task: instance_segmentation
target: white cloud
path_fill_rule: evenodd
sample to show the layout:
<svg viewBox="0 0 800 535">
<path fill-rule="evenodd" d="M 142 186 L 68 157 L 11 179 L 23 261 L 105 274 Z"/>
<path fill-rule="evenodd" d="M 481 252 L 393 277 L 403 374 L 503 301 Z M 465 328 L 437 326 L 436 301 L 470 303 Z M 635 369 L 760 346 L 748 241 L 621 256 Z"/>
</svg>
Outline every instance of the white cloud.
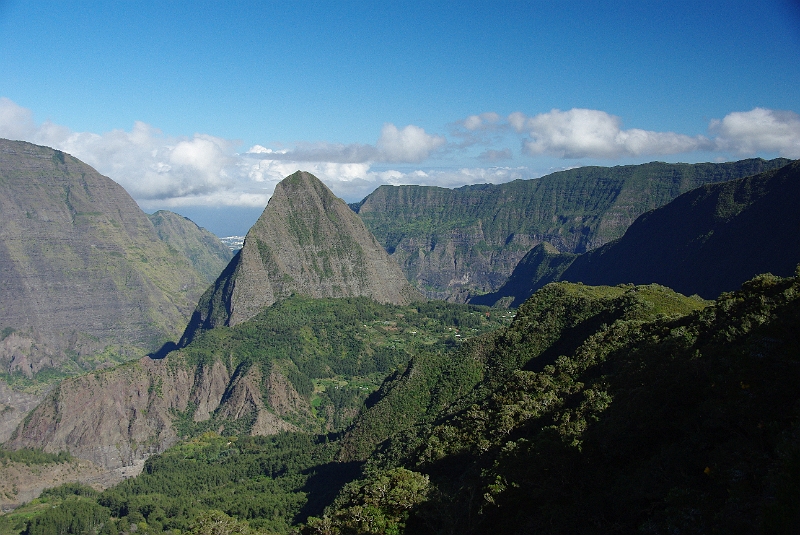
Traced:
<svg viewBox="0 0 800 535">
<path fill-rule="evenodd" d="M 3 97 L 0 101 L 0 137 L 20 139 L 55 148 L 73 155 L 120 183 L 145 209 L 186 206 L 264 206 L 278 181 L 299 169 L 314 173 L 340 195 L 350 198 L 363 197 L 382 183 L 416 183 L 425 179 L 425 173 L 374 172 L 370 169 L 375 162 L 419 162 L 446 142 L 444 138 L 427 134 L 422 128 L 412 125 L 401 128 L 386 123 L 376 145 L 319 143 L 301 143 L 290 149 L 276 149 L 255 145 L 242 154 L 235 153 L 237 142 L 203 134 L 178 137 L 166 136 L 156 127 L 137 121 L 129 132 L 120 129 L 102 134 L 72 131 L 68 128 L 48 122 L 36 126 L 32 112 Z"/>
<path fill-rule="evenodd" d="M 322 162 L 346 164 L 359 164 L 375 162 L 416 163 L 425 159 L 435 150 L 445 145 L 446 141 L 444 137 L 427 134 L 424 129 L 413 125 L 408 125 L 399 130 L 394 124 L 386 123 L 382 128 L 380 137 L 375 146 L 364 144 L 339 144 L 323 142 L 311 143 L 300 143 L 293 149 L 274 150 L 258 145 L 254 146 L 245 153 L 249 157 L 268 160 L 295 162 Z"/>
<path fill-rule="evenodd" d="M 717 134 L 716 142 L 719 150 L 726 151 L 731 151 L 741 155 L 752 155 L 762 151 L 776 153 L 789 158 L 800 158 L 800 115 L 791 111 L 783 111 L 771 110 L 757 107 L 750 111 L 744 112 L 734 112 L 727 115 L 721 120 L 712 120 L 709 129 Z"/>
<path fill-rule="evenodd" d="M 675 154 L 701 150 L 751 155 L 767 151 L 794 158 L 800 157 L 800 116 L 793 112 L 756 108 L 748 112 L 734 112 L 710 124 L 711 138 L 674 133 L 622 128 L 622 119 L 602 111 L 585 109 L 555 110 L 529 117 L 518 111 L 504 118 L 493 112 L 477 114 L 451 124 L 458 126 L 449 139 L 464 138 L 460 145 L 412 124 L 401 128 L 386 122 L 375 144 L 300 143 L 291 148 L 271 148 L 256 144 L 243 153 L 237 153 L 238 142 L 207 135 L 167 136 L 153 126 L 137 121 L 129 131 L 119 129 L 104 133 L 78 132 L 50 122 L 35 124 L 32 112 L 5 98 L 0 98 L 0 137 L 30 141 L 70 153 L 121 184 L 145 209 L 187 206 L 265 206 L 277 182 L 299 169 L 311 172 L 325 182 L 338 196 L 351 200 L 360 200 L 381 184 L 412 184 L 457 187 L 467 184 L 494 183 L 536 176 L 526 167 L 470 167 L 443 169 L 391 169 L 390 164 L 419 163 L 444 148 L 454 152 L 481 143 L 482 149 L 473 153 L 478 160 L 497 162 L 514 158 L 508 143 L 520 139 L 528 156 L 546 155 L 567 158 L 617 158 L 627 156 Z"/>
<path fill-rule="evenodd" d="M 167 137 L 156 128 L 141 122 L 136 122 L 130 131 L 116 130 L 102 134 L 72 131 L 67 127 L 48 122 L 36 126 L 31 112 L 3 97 L 0 101 L 0 136 L 12 139 L 19 139 L 55 148 L 73 155 L 119 183 L 143 206 L 191 204 L 265 204 L 269 196 L 239 177 L 234 153 L 235 142 L 203 134 L 196 134 L 191 137 Z"/>
<path fill-rule="evenodd" d="M 33 118 L 33 113 L 29 110 L 18 105 L 6 97 L 0 97 L 0 137 L 15 140 L 22 140 L 26 139 L 35 132 L 36 128 Z"/>
<path fill-rule="evenodd" d="M 620 118 L 599 110 L 581 109 L 574 108 L 568 111 L 554 110 L 528 118 L 519 112 L 512 113 L 508 119 L 510 125 L 519 132 L 528 131 L 530 139 L 525 140 L 523 147 L 531 155 L 551 155 L 563 158 L 615 158 L 623 156 L 658 155 L 682 153 L 712 148 L 712 143 L 703 136 L 690 136 L 669 132 L 656 132 L 637 129 L 622 130 Z"/>
<path fill-rule="evenodd" d="M 501 118 L 497 113 L 491 112 L 487 112 L 479 115 L 472 115 L 460 122 L 461 126 L 470 131 L 474 131 L 484 129 L 491 128 L 501 122 Z"/>
<path fill-rule="evenodd" d="M 444 137 L 429 135 L 421 128 L 413 125 L 409 125 L 400 130 L 393 124 L 387 123 L 382 128 L 381 135 L 377 143 L 377 147 L 380 152 L 383 161 L 394 162 L 419 162 L 427 158 L 431 152 L 444 145 L 446 141 Z"/>
</svg>

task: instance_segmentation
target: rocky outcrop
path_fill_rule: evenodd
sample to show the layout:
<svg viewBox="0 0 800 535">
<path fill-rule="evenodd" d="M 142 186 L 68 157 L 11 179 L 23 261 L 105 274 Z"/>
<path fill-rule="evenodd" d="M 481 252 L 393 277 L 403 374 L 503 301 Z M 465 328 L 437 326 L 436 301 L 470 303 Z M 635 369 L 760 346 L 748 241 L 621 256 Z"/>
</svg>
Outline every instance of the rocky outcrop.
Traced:
<svg viewBox="0 0 800 535">
<path fill-rule="evenodd" d="M 381 303 L 404 304 L 421 297 L 409 284 L 402 272 L 350 208 L 313 175 L 299 171 L 279 183 L 262 215 L 246 236 L 243 247 L 210 289 L 203 295 L 181 342 L 184 346 L 198 330 L 220 325 L 236 325 L 254 316 L 265 307 L 293 294 L 299 294 L 317 298 L 367 296 Z"/>
<path fill-rule="evenodd" d="M 498 185 L 487 184 L 451 189 L 423 186 L 382 186 L 352 207 L 401 267 L 408 280 L 427 297 L 463 303 L 472 296 L 498 291 L 527 252 L 540 243 L 549 242 L 560 252 L 578 254 L 594 249 L 620 237 L 634 220 L 643 213 L 663 205 L 683 193 L 704 184 L 740 178 L 785 165 L 790 161 L 750 159 L 738 162 L 690 164 L 653 163 L 615 167 L 583 167 L 555 173 L 532 180 L 520 180 Z"/>
<path fill-rule="evenodd" d="M 186 421 L 203 422 L 214 421 L 214 431 L 223 432 L 230 425 L 238 432 L 262 435 L 298 428 L 293 422 L 313 420 L 312 411 L 307 400 L 300 396 L 275 365 L 265 374 L 258 365 L 229 370 L 221 360 L 191 366 L 179 351 L 162 360 L 146 358 L 114 368 L 62 381 L 15 431 L 6 447 L 37 447 L 49 452 L 68 450 L 73 456 L 89 460 L 107 468 L 130 466 L 152 454 L 161 452 L 178 441 L 180 434 L 179 424 Z"/>
<path fill-rule="evenodd" d="M 12 389 L 4 382 L 0 380 L 0 443 L 5 442 L 11 435 L 14 430 L 22 421 L 27 413 L 39 404 L 44 397 L 44 394 L 35 394 L 19 392 Z"/>
</svg>

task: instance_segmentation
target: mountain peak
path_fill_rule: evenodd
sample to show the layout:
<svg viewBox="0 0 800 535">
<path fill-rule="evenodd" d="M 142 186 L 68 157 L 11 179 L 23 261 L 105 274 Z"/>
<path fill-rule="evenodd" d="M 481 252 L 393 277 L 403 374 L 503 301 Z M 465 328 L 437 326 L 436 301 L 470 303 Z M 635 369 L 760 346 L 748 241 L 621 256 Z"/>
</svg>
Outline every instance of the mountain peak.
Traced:
<svg viewBox="0 0 800 535">
<path fill-rule="evenodd" d="M 294 294 L 299 294 L 317 298 L 367 296 L 381 303 L 406 304 L 421 297 L 408 283 L 397 264 L 392 260 L 356 214 L 315 176 L 299 170 L 276 185 L 273 195 L 261 216 L 245 237 L 243 248 L 200 301 L 181 343 L 188 343 L 197 329 L 211 328 L 216 325 L 235 325 L 253 317 L 265 307 Z"/>
</svg>

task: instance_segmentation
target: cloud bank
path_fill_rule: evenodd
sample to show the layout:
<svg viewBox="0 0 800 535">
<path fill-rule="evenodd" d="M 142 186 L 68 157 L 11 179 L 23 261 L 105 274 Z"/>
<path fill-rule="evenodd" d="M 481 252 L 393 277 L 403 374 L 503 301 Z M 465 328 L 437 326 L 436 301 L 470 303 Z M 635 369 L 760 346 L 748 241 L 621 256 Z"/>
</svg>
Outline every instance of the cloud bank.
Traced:
<svg viewBox="0 0 800 535">
<path fill-rule="evenodd" d="M 760 152 L 773 152 L 789 158 L 800 158 L 800 115 L 791 111 L 778 111 L 761 108 L 756 108 L 748 112 L 734 112 L 729 114 L 721 120 L 711 120 L 710 130 L 717 134 L 717 143 L 719 150 L 732 152 L 742 155 L 748 155 Z"/>
<path fill-rule="evenodd" d="M 416 125 L 400 127 L 390 123 L 384 124 L 374 144 L 300 143 L 289 149 L 274 149 L 258 145 L 237 153 L 240 143 L 206 134 L 171 137 L 150 125 L 137 121 L 130 131 L 116 130 L 104 133 L 74 132 L 67 127 L 48 122 L 36 125 L 32 112 L 0 96 L 0 137 L 23 140 L 52 147 L 70 153 L 121 184 L 145 209 L 191 206 L 224 206 L 265 207 L 276 183 L 298 169 L 309 171 L 324 181 L 336 194 L 349 200 L 361 199 L 381 184 L 414 184 L 452 187 L 480 183 L 499 183 L 519 178 L 534 178 L 539 175 L 518 160 L 523 157 L 533 161 L 546 157 L 569 160 L 659 156 L 697 152 L 716 153 L 722 158 L 761 155 L 800 158 L 800 114 L 759 108 L 730 114 L 710 122 L 707 136 L 624 128 L 621 118 L 603 111 L 577 108 L 566 111 L 556 109 L 531 116 L 516 112 L 504 117 L 494 112 L 480 113 L 455 122 L 449 138 L 431 134 Z M 459 154 L 472 165 L 421 170 L 418 165 L 437 156 Z M 508 148 L 515 138 L 520 147 L 517 153 Z"/>
<path fill-rule="evenodd" d="M 712 120 L 708 130 L 716 137 L 692 136 L 670 132 L 658 132 L 639 129 L 623 129 L 621 119 L 604 111 L 576 108 L 566 111 L 556 109 L 530 117 L 516 111 L 507 117 L 507 125 L 516 132 L 528 136 L 522 140 L 522 150 L 531 156 L 546 155 L 567 159 L 653 156 L 689 153 L 698 151 L 732 153 L 741 156 L 751 156 L 761 152 L 773 153 L 790 158 L 800 158 L 800 116 L 790 111 L 778 111 L 756 108 L 751 111 L 730 113 L 721 120 Z M 485 122 L 478 123 L 468 119 L 463 124 L 485 128 Z"/>
<path fill-rule="evenodd" d="M 517 132 L 526 131 L 531 137 L 523 142 L 523 148 L 528 154 L 535 155 L 547 154 L 570 159 L 589 157 L 594 158 L 615 158 L 623 156 L 660 155 L 681 153 L 712 149 L 714 143 L 702 136 L 690 136 L 668 132 L 656 132 L 637 129 L 622 130 L 620 118 L 602 111 L 585 109 L 572 109 L 565 112 L 555 109 L 549 112 L 530 117 L 526 117 L 518 112 L 509 117 L 509 121 Z"/>
<path fill-rule="evenodd" d="M 422 128 L 412 125 L 400 128 L 390 123 L 384 125 L 375 145 L 362 144 L 302 143 L 291 149 L 275 150 L 256 145 L 241 153 L 235 151 L 241 143 L 205 134 L 179 137 L 165 136 L 159 129 L 138 121 L 130 131 L 116 130 L 102 134 L 72 131 L 66 127 L 47 122 L 36 125 L 31 111 L 4 97 L 0 97 L 0 137 L 27 141 L 61 150 L 75 156 L 121 184 L 145 209 L 186 206 L 236 206 L 259 207 L 265 206 L 277 182 L 298 169 L 308 170 L 325 181 L 338 195 L 361 198 L 382 184 L 403 181 L 397 176 L 409 176 L 412 180 L 425 181 L 428 177 L 412 173 L 376 172 L 371 170 L 375 163 L 418 163 L 446 144 L 445 138 L 426 133 Z M 436 174 L 443 181 L 450 183 L 455 179 Z"/>
</svg>

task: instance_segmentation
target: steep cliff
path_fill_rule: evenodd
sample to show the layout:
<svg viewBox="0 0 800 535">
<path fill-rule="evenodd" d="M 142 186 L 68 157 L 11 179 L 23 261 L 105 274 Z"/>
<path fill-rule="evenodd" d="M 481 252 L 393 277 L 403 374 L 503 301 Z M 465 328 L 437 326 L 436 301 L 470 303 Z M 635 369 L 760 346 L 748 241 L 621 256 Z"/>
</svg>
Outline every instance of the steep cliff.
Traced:
<svg viewBox="0 0 800 535">
<path fill-rule="evenodd" d="M 790 163 L 785 159 L 770 160 L 752 159 L 732 163 L 672 164 L 657 162 L 640 165 L 609 167 L 584 167 L 555 173 L 533 180 L 518 180 L 505 184 L 468 186 L 456 189 L 418 186 L 382 186 L 353 207 L 378 240 L 400 265 L 408 280 L 428 297 L 462 302 L 475 295 L 495 291 L 504 283 L 523 256 L 536 245 L 547 241 L 564 253 L 582 253 L 619 238 L 639 215 L 665 204 L 679 195 L 706 183 L 726 181 L 751 175 Z"/>
<path fill-rule="evenodd" d="M 0 324 L 6 338 L 11 331 L 32 340 L 35 345 L 82 354 L 94 353 L 111 343 L 151 350 L 182 330 L 193 305 L 206 286 L 206 282 L 183 255 L 160 240 L 151 222 L 122 187 L 75 158 L 55 150 L 22 142 L 0 140 L 0 291 L 3 305 L 0 309 Z M 15 355 L 2 354 L 0 358 L 7 364 Z M 28 373 L 38 365 L 28 362 Z"/>
<path fill-rule="evenodd" d="M 151 454 L 161 452 L 178 441 L 183 428 L 194 422 L 210 422 L 216 432 L 231 431 L 230 427 L 254 434 L 269 434 L 297 428 L 287 420 L 310 418 L 310 404 L 298 394 L 276 366 L 268 367 L 240 365 L 230 368 L 221 360 L 193 364 L 176 352 L 169 359 L 157 360 L 147 357 L 115 368 L 63 380 L 27 418 L 5 445 L 10 448 L 37 447 L 49 452 L 68 450 L 74 456 L 92 461 L 107 468 L 126 467 Z"/>
<path fill-rule="evenodd" d="M 791 276 L 800 261 L 800 212 L 797 208 L 797 200 L 800 196 L 800 163 L 795 162 L 780 169 L 722 183 L 705 185 L 684 194 L 664 206 L 641 215 L 621 238 L 582 255 L 540 254 L 535 248 L 522 260 L 505 285 L 495 293 L 473 299 L 473 303 L 490 304 L 504 299 L 517 306 L 545 284 L 559 280 L 596 285 L 636 284 L 659 283 L 687 295 L 697 294 L 708 299 L 716 298 L 722 291 L 732 291 L 757 274 L 768 272 L 782 276 Z"/>
<path fill-rule="evenodd" d="M 367 296 L 381 303 L 406 304 L 421 297 L 410 285 L 397 265 L 388 255 L 358 217 L 318 179 L 309 173 L 298 171 L 279 183 L 262 215 L 246 236 L 244 246 L 213 285 L 202 297 L 181 342 L 184 346 L 198 329 L 210 328 L 216 325 L 236 325 L 254 316 L 265 307 L 294 294 L 318 298 L 325 297 Z"/>
</svg>

